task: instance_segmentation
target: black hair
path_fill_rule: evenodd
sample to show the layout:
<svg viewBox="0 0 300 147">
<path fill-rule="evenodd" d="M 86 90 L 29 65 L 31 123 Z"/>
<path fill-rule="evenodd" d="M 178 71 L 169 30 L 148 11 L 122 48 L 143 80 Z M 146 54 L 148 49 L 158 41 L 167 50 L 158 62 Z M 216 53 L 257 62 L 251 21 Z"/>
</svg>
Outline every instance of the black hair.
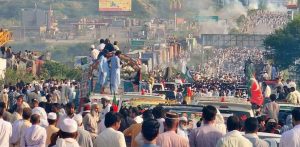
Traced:
<svg viewBox="0 0 300 147">
<path fill-rule="evenodd" d="M 2 117 L 4 113 L 6 106 L 4 102 L 0 102 L 0 117 Z"/>
<path fill-rule="evenodd" d="M 217 110 L 214 106 L 208 105 L 209 106 L 205 106 L 202 111 L 203 114 L 202 114 L 205 121 L 210 121 L 215 120 L 216 114 L 217 114 Z"/>
<path fill-rule="evenodd" d="M 123 117 L 123 118 L 127 118 L 129 115 L 129 110 L 127 108 L 123 107 L 124 108 L 121 108 L 119 112 Z"/>
<path fill-rule="evenodd" d="M 23 108 L 23 112 L 22 115 L 23 119 L 26 119 L 27 120 L 31 117 L 32 111 L 30 108 Z"/>
<path fill-rule="evenodd" d="M 131 110 L 131 112 L 137 114 L 135 115 L 140 115 L 140 113 L 137 107 L 132 107 Z"/>
<path fill-rule="evenodd" d="M 35 114 L 31 115 L 30 123 L 31 122 L 33 124 L 38 124 L 40 121 L 40 116 L 38 114 Z"/>
<path fill-rule="evenodd" d="M 55 124 L 56 120 L 48 119 L 47 118 L 49 125 L 51 125 Z"/>
<path fill-rule="evenodd" d="M 290 90 L 291 92 L 295 91 L 295 87 L 291 87 Z"/>
<path fill-rule="evenodd" d="M 143 136 L 147 141 L 151 141 L 155 139 L 158 135 L 159 133 L 159 129 L 160 125 L 158 121 L 154 119 L 149 119 L 151 120 L 147 120 L 142 123 L 142 128 L 141 132 Z"/>
<path fill-rule="evenodd" d="M 259 127 L 258 119 L 254 117 L 249 117 L 251 118 L 247 118 L 244 125 L 245 129 L 245 132 L 248 133 L 254 133 L 258 131 Z"/>
<path fill-rule="evenodd" d="M 260 123 L 264 121 L 266 121 L 266 117 L 264 115 L 262 116 L 261 116 L 257 118 L 259 124 Z"/>
<path fill-rule="evenodd" d="M 300 109 L 298 106 L 296 109 L 295 107 L 292 111 L 292 118 L 296 121 L 300 121 Z"/>
<path fill-rule="evenodd" d="M 175 124 L 179 122 L 179 118 L 177 114 L 175 113 L 173 113 L 169 112 L 171 113 L 166 113 L 165 123 L 166 127 L 170 129 L 170 128 L 174 127 Z"/>
<path fill-rule="evenodd" d="M 104 121 L 106 128 L 110 127 L 116 123 L 121 121 L 121 115 L 118 113 L 112 112 L 108 112 L 105 116 L 105 123 Z"/>
<path fill-rule="evenodd" d="M 230 116 L 227 120 L 227 130 L 230 131 L 236 130 L 240 130 L 241 124 L 239 117 L 235 116 Z"/>
<path fill-rule="evenodd" d="M 66 104 L 66 108 L 75 108 L 75 107 L 74 103 L 70 102 Z"/>
<path fill-rule="evenodd" d="M 73 133 L 63 132 L 65 131 L 60 130 L 60 137 L 63 138 L 76 138 L 77 134 L 77 132 Z"/>
<path fill-rule="evenodd" d="M 164 118 L 165 113 L 165 109 L 161 106 L 158 106 L 154 107 L 152 111 L 153 115 L 155 118 L 155 119 Z"/>
<path fill-rule="evenodd" d="M 200 119 L 196 124 L 197 128 L 201 127 L 201 124 L 202 120 Z"/>
<path fill-rule="evenodd" d="M 270 98 L 272 102 L 276 100 L 276 95 L 274 94 L 272 94 L 271 93 Z"/>
<path fill-rule="evenodd" d="M 118 50 L 119 51 L 116 51 L 115 55 L 118 56 L 118 55 L 122 54 L 122 52 Z"/>
<path fill-rule="evenodd" d="M 104 39 L 100 39 L 100 43 L 105 43 L 105 40 Z"/>
<path fill-rule="evenodd" d="M 143 120 L 147 120 L 152 119 L 154 118 L 152 112 L 152 110 L 145 110 L 143 113 L 142 118 L 143 116 Z"/>
</svg>

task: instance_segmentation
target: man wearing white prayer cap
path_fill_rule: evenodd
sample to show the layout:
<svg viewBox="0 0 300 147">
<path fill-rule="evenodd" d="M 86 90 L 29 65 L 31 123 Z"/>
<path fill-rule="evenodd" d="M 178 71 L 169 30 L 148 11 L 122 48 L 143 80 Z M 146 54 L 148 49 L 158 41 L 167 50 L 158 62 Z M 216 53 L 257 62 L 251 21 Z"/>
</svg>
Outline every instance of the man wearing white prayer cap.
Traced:
<svg viewBox="0 0 300 147">
<path fill-rule="evenodd" d="M 78 126 L 78 133 L 77 140 L 78 144 L 82 147 L 93 147 L 92 137 L 91 136 L 89 132 L 85 130 L 84 129 L 82 121 L 83 121 L 82 115 L 78 114 L 74 116 L 74 120 L 77 122 Z"/>
<path fill-rule="evenodd" d="M 37 147 L 45 147 L 46 145 L 46 140 L 47 136 L 45 128 L 44 128 L 39 125 L 40 123 L 40 115 L 36 114 L 34 114 L 31 116 L 31 120 L 32 126 L 26 129 L 25 128 L 25 132 L 21 138 L 21 141 L 20 146 L 23 147 L 28 147 L 32 146 Z"/>
<path fill-rule="evenodd" d="M 54 147 L 79 147 L 79 145 L 76 139 L 78 134 L 77 131 L 78 127 L 76 121 L 72 119 L 68 118 L 65 118 L 62 122 L 60 128 L 59 139 L 57 139 L 56 144 Z"/>
<path fill-rule="evenodd" d="M 46 127 L 47 138 L 46 143 L 47 147 L 51 142 L 51 137 L 53 134 L 58 132 L 60 130 L 55 126 L 57 121 L 57 117 L 56 113 L 52 112 L 51 111 L 48 115 L 48 121 L 49 125 L 50 126 Z"/>
</svg>

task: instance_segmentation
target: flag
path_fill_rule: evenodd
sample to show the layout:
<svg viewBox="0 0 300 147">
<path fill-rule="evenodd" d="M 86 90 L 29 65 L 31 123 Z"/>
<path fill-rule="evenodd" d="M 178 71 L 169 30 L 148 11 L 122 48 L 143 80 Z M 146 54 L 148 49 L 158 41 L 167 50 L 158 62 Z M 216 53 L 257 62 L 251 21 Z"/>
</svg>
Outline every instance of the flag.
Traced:
<svg viewBox="0 0 300 147">
<path fill-rule="evenodd" d="M 194 80 L 190 71 L 188 67 L 186 67 L 186 73 L 184 75 L 187 82 L 192 83 L 194 82 Z"/>
<path fill-rule="evenodd" d="M 250 79 L 251 84 L 250 91 L 250 102 L 253 104 L 255 104 L 259 106 L 262 106 L 264 101 L 264 96 L 263 98 L 262 92 L 260 86 L 255 78 L 254 77 Z"/>
<path fill-rule="evenodd" d="M 250 100 L 251 103 L 260 106 L 263 104 L 264 100 L 260 86 L 258 83 L 258 82 L 255 77 L 255 71 L 253 63 L 250 60 L 245 63 L 245 74 L 248 82 L 247 82 Z"/>
<path fill-rule="evenodd" d="M 114 112 L 118 112 L 118 104 L 115 93 L 114 94 L 113 101 L 112 105 L 113 109 Z"/>
</svg>

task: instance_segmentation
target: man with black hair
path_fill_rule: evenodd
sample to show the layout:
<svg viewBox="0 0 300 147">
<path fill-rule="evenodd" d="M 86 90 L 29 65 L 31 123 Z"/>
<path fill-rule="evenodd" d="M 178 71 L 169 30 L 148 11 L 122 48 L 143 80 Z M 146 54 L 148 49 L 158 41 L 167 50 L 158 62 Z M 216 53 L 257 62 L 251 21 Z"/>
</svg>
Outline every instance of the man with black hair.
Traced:
<svg viewBox="0 0 300 147">
<path fill-rule="evenodd" d="M 97 49 L 101 52 L 105 47 L 105 40 L 104 39 L 100 39 L 99 43 L 100 43 L 97 47 Z"/>
<path fill-rule="evenodd" d="M 59 119 L 58 124 L 57 122 L 57 127 L 60 128 L 60 126 L 63 120 L 67 118 L 73 119 L 75 115 L 75 107 L 74 103 L 70 102 L 71 103 L 67 103 L 65 108 L 66 112 L 66 114 L 62 115 Z"/>
<path fill-rule="evenodd" d="M 270 102 L 266 104 L 265 105 L 263 110 L 263 114 L 264 112 L 267 116 L 267 118 L 275 119 L 276 121 L 277 122 L 278 122 L 278 118 L 280 106 L 275 102 L 276 99 L 276 95 L 275 94 L 271 94 L 270 97 L 271 102 Z"/>
<path fill-rule="evenodd" d="M 208 105 L 209 106 L 205 106 L 202 111 L 202 116 L 204 124 L 200 127 L 192 130 L 189 137 L 190 145 L 192 147 L 212 147 L 216 146 L 217 141 L 221 138 L 224 134 L 214 126 L 217 112 L 217 110 L 214 106 Z"/>
<path fill-rule="evenodd" d="M 159 133 L 163 133 L 164 131 L 164 126 L 165 118 L 164 120 L 165 112 L 165 111 L 163 107 L 161 106 L 157 106 L 153 108 L 152 112 L 155 119 L 160 123 L 159 132 Z"/>
<path fill-rule="evenodd" d="M 106 127 L 106 129 L 97 136 L 94 142 L 94 147 L 126 147 L 125 137 L 124 136 L 122 132 L 118 131 L 119 127 L 120 129 L 121 119 L 121 115 L 118 113 L 112 112 L 108 112 L 105 116 L 105 121 L 104 123 Z"/>
<path fill-rule="evenodd" d="M 169 112 L 167 114 L 166 112 L 165 126 L 167 131 L 165 132 L 160 134 L 157 139 L 157 145 L 163 147 L 188 147 L 189 145 L 189 140 L 181 136 L 176 133 L 179 123 L 179 118 L 178 114 Z"/>
<path fill-rule="evenodd" d="M 259 128 L 259 124 L 257 118 L 253 117 L 249 117 L 251 118 L 247 118 L 244 125 L 245 127 L 245 138 L 247 138 L 253 145 L 253 147 L 269 147 L 269 144 L 265 141 L 261 139 L 260 140 L 257 134 Z"/>
<path fill-rule="evenodd" d="M 160 125 L 158 121 L 154 119 L 149 119 L 151 120 L 145 120 L 142 125 L 142 129 L 141 132 L 144 139 L 144 145 L 141 147 L 159 147 L 156 144 L 156 139 L 159 133 L 159 129 Z"/>
<path fill-rule="evenodd" d="M 13 127 L 12 130 L 12 137 L 10 138 L 10 142 L 12 147 L 20 147 L 20 143 L 21 137 L 22 137 L 24 133 L 27 128 L 31 127 L 30 117 L 31 117 L 32 112 L 30 108 L 24 108 L 23 111 L 22 115 L 23 119 L 15 121 L 12 126 Z"/>
<path fill-rule="evenodd" d="M 0 136 L 0 147 L 9 147 L 9 139 L 12 135 L 12 125 L 8 122 L 4 120 L 3 119 L 3 115 L 6 108 L 6 106 L 4 102 L 0 102 L 0 133 L 1 131 Z"/>
<path fill-rule="evenodd" d="M 228 133 L 223 137 L 218 140 L 216 147 L 252 147 L 252 143 L 249 140 L 242 136 L 242 135 L 239 131 L 241 128 L 241 124 L 240 119 L 236 116 L 230 116 L 227 120 L 227 127 Z"/>
<path fill-rule="evenodd" d="M 139 109 L 136 107 L 134 107 L 130 109 L 130 117 L 137 123 L 142 123 L 143 121 L 143 119 L 140 115 Z"/>
<path fill-rule="evenodd" d="M 294 104 L 299 104 L 300 103 L 300 99 L 299 92 L 296 91 L 295 87 L 291 87 L 290 90 L 290 92 L 287 96 L 287 102 Z"/>
<path fill-rule="evenodd" d="M 294 108 L 292 111 L 292 116 L 294 128 L 293 129 L 283 133 L 281 137 L 279 147 L 299 147 L 300 145 L 300 113 L 300 108 L 298 107 L 299 108 Z"/>
<path fill-rule="evenodd" d="M 20 146 L 23 147 L 32 146 L 41 147 L 45 147 L 46 145 L 46 140 L 47 136 L 45 128 L 44 128 L 39 125 L 40 123 L 40 115 L 38 114 L 34 114 L 32 115 L 31 116 L 30 121 L 32 124 L 32 126 L 26 129 L 22 137 L 21 136 L 21 141 Z"/>
<path fill-rule="evenodd" d="M 141 131 L 142 126 L 142 122 L 140 123 L 132 124 L 131 126 L 123 131 L 124 136 L 130 136 L 131 138 L 131 147 L 138 147 L 138 143 L 135 140 L 137 136 Z M 143 115 L 143 119 L 146 120 L 153 119 L 152 111 L 151 110 L 148 110 L 144 111 Z"/>
<path fill-rule="evenodd" d="M 29 104 L 24 101 L 24 96 L 23 95 L 19 95 L 17 98 L 16 103 L 17 104 L 15 104 L 10 108 L 10 112 L 12 113 L 16 111 L 18 107 L 26 108 L 30 108 Z"/>
</svg>

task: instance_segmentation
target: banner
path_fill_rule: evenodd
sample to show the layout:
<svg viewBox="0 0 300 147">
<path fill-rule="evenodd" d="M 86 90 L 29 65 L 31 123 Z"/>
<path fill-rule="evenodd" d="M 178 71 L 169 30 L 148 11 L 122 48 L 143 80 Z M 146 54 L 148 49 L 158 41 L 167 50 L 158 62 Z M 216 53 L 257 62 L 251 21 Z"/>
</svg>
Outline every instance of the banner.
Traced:
<svg viewBox="0 0 300 147">
<path fill-rule="evenodd" d="M 288 0 L 287 4 L 287 8 L 290 9 L 297 9 L 298 7 L 298 0 Z"/>
<path fill-rule="evenodd" d="M 131 11 L 132 5 L 132 0 L 99 0 L 99 11 L 104 12 L 120 12 Z"/>
</svg>

